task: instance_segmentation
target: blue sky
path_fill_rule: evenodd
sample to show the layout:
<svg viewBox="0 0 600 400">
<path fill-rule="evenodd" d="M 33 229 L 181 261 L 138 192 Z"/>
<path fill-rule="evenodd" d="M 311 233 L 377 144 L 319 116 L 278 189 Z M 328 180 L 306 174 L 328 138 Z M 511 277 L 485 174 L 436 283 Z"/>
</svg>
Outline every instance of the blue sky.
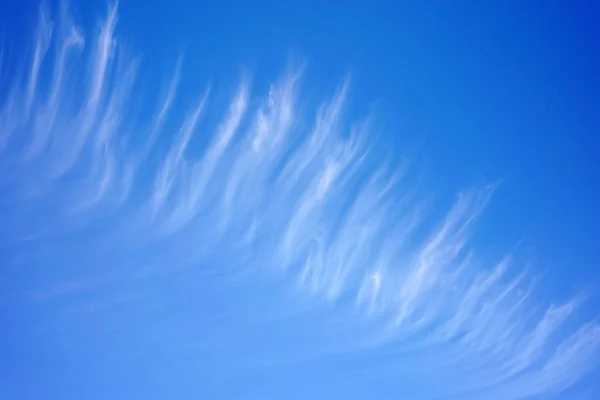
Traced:
<svg viewBox="0 0 600 400">
<path fill-rule="evenodd" d="M 600 43 L 595 25 L 600 9 L 594 2 L 362 2 L 164 2 L 155 0 L 44 2 L 0 2 L 0 398 L 15 399 L 599 399 L 600 323 L 598 319 L 600 164 L 596 157 L 600 115 Z"/>
</svg>

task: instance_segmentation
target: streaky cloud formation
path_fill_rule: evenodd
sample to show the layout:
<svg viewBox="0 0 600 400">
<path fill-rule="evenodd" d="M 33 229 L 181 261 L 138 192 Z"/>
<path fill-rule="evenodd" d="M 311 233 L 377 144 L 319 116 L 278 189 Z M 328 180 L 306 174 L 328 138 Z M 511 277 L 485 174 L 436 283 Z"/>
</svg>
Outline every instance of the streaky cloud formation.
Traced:
<svg viewBox="0 0 600 400">
<path fill-rule="evenodd" d="M 373 150 L 381 145 L 372 137 L 373 114 L 358 119 L 346 113 L 352 78 L 346 77 L 328 99 L 320 103 L 313 118 L 303 114 L 298 103 L 307 67 L 288 68 L 270 87 L 262 88 L 243 75 L 218 123 L 211 127 L 204 115 L 216 112 L 211 101 L 215 89 L 208 83 L 192 104 L 178 104 L 184 58 L 175 61 L 173 76 L 141 121 L 133 116 L 138 89 L 138 71 L 143 67 L 115 35 L 118 8 L 111 6 L 98 31 L 85 34 L 72 20 L 63 4 L 55 22 L 47 8 L 41 8 L 28 70 L 14 76 L 11 89 L 2 91 L 0 115 L 0 186 L 3 194 L 0 245 L 10 249 L 24 243 L 42 249 L 49 245 L 62 249 L 52 268 L 76 259 L 79 267 L 65 271 L 74 281 L 43 290 L 40 299 L 93 289 L 94 284 L 76 282 L 98 255 L 110 253 L 111 262 L 97 286 L 183 270 L 214 271 L 220 276 L 284 276 L 279 284 L 299 298 L 310 298 L 309 307 L 330 310 L 332 315 L 349 316 L 332 341 L 349 344 L 332 351 L 324 342 L 311 345 L 313 357 L 327 357 L 328 352 L 386 353 L 386 378 L 399 387 L 412 379 L 426 380 L 446 372 L 435 393 L 411 398 L 520 399 L 554 395 L 573 387 L 595 368 L 600 355 L 600 326 L 594 321 L 573 321 L 583 296 L 549 305 L 536 298 L 536 280 L 512 254 L 488 266 L 473 244 L 477 222 L 499 186 L 495 183 L 459 192 L 446 213 L 436 222 L 413 179 L 417 161 L 380 162 Z M 195 139 L 200 134 L 207 142 L 199 156 Z M 179 121 L 173 112 L 175 108 L 189 110 Z M 64 240 L 78 247 L 64 249 Z M 295 319 L 291 306 L 286 319 Z"/>
</svg>

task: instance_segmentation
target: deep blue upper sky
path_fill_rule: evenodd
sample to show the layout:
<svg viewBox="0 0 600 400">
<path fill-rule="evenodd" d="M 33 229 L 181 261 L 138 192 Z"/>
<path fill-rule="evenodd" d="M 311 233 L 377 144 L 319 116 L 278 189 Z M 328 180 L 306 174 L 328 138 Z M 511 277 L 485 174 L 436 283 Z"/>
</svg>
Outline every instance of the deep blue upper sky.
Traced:
<svg viewBox="0 0 600 400">
<path fill-rule="evenodd" d="M 293 147 L 308 137 L 320 106 L 351 76 L 342 122 L 346 126 L 372 113 L 372 125 L 364 140 L 378 144 L 374 159 L 359 167 L 366 174 L 375 170 L 384 153 L 396 163 L 402 154 L 410 158 L 418 200 L 430 210 L 423 229 L 399 257 L 420 272 L 417 260 L 433 259 L 428 281 L 400 272 L 390 293 L 401 293 L 397 311 L 417 318 L 420 305 L 440 290 L 440 279 L 451 281 L 454 275 L 436 275 L 436 265 L 460 264 L 464 238 L 488 267 L 469 266 L 468 279 L 448 288 L 449 303 L 469 297 L 466 287 L 508 254 L 518 259 L 511 278 L 523 270 L 538 283 L 531 307 L 523 313 L 523 338 L 536 337 L 536 323 L 546 311 L 584 295 L 575 318 L 553 332 L 565 340 L 588 321 L 597 321 L 600 248 L 600 34 L 600 3 L 589 1 L 456 1 L 450 2 L 196 1 L 120 0 L 115 31 L 116 41 L 141 62 L 132 96 L 117 111 L 120 116 L 137 118 L 114 134 L 142 144 L 179 57 L 183 60 L 179 88 L 165 130 L 175 132 L 158 142 L 158 149 L 176 148 L 179 124 L 210 85 L 209 111 L 196 146 L 183 147 L 190 158 L 210 153 L 210 144 L 244 75 L 249 79 L 248 111 L 238 130 L 250 129 L 268 90 L 284 72 L 305 63 L 296 109 Z M 52 210 L 67 208 L 67 196 L 84 194 L 69 176 L 52 182 L 58 196 L 42 189 L 33 207 L 21 201 L 19 187 L 42 187 L 38 172 L 52 169 L 44 160 L 30 168 L 20 161 L 20 139 L 0 153 L 0 226 L 0 284 L 0 357 L 0 398 L 30 399 L 127 398 L 460 398 L 448 374 L 430 378 L 440 386 L 428 393 L 418 381 L 402 381 L 403 369 L 422 360 L 409 352 L 404 363 L 393 357 L 402 336 L 364 354 L 361 346 L 373 337 L 378 319 L 347 323 L 345 296 L 319 303 L 322 286 L 289 289 L 281 272 L 244 276 L 231 287 L 221 281 L 229 272 L 205 274 L 189 267 L 184 275 L 165 273 L 146 279 L 144 269 L 191 259 L 200 270 L 207 265 L 254 271 L 258 264 L 281 263 L 293 271 L 327 253 L 325 271 L 339 258 L 371 277 L 379 292 L 381 276 L 371 271 L 379 245 L 396 231 L 378 225 L 369 242 L 353 242 L 356 232 L 331 238 L 328 229 L 338 228 L 336 217 L 362 189 L 342 187 L 319 213 L 302 185 L 312 182 L 312 163 L 291 189 L 270 179 L 294 168 L 294 150 L 279 163 L 255 159 L 232 145 L 204 164 L 197 176 L 174 156 L 174 176 L 152 163 L 158 159 L 169 165 L 169 156 L 151 158 L 134 180 L 130 203 L 114 211 L 114 221 L 104 211 L 78 218 Z M 35 40 L 39 3 L 33 0 L 0 2 L 0 135 L 9 131 L 13 117 L 17 121 L 11 138 L 36 136 L 33 124 L 41 99 L 29 114 L 5 105 L 23 101 Z M 111 247 L 99 238 L 115 226 L 124 237 L 135 231 L 137 203 L 161 179 L 176 182 L 164 209 L 188 195 L 187 188 L 206 175 L 206 204 L 194 210 L 196 225 L 170 241 L 150 237 L 151 247 Z M 440 245 L 434 258 L 419 245 L 441 223 L 460 192 L 498 183 L 472 238 L 458 229 L 443 240 L 460 248 L 460 257 Z M 105 1 L 70 1 L 69 12 L 91 45 L 110 8 Z M 84 67 L 88 52 L 72 59 L 65 89 L 77 101 L 62 102 L 56 129 L 73 126 L 68 112 L 87 102 L 77 90 L 87 84 Z M 558 340 L 537 346 L 525 340 L 515 365 L 526 365 L 525 377 L 562 349 Z M 492 385 L 474 398 L 520 398 L 517 392 L 543 383 L 515 375 L 514 386 Z M 593 399 L 600 395 L 597 369 L 556 397 Z M 107 110 L 111 93 L 118 92 L 124 57 L 116 60 L 98 109 Z M 266 240 L 241 250 L 224 245 L 238 237 L 248 223 Z M 474 332 L 503 332 L 482 310 L 472 308 Z M 469 214 L 479 218 L 479 196 L 469 194 L 457 225 L 471 228 Z M 212 211 L 232 207 L 233 220 L 218 241 Z M 390 208 L 378 209 L 384 219 L 394 220 L 403 188 L 391 193 Z M 41 69 L 39 99 L 48 94 L 53 69 Z M 124 177 L 127 164 L 115 139 L 114 165 Z M 206 242 L 209 256 L 195 260 L 195 240 Z M 93 151 L 83 147 L 81 158 L 94 171 Z M 366 226 L 380 214 L 370 209 L 356 225 Z M 433 354 L 455 354 L 441 345 L 425 352 L 424 361 Z M 185 339 L 193 343 L 185 351 L 170 345 Z M 281 237 L 286 258 L 274 260 Z M 48 150 L 60 160 L 63 141 Z M 471 367 L 456 367 L 458 376 L 480 366 L 474 361 Z M 58 15 L 58 1 L 47 1 L 51 15 Z M 239 184 L 231 205 L 224 193 Z M 106 327 L 130 323 L 121 334 Z M 83 303 L 87 313 L 66 314 Z M 140 229 L 140 244 L 154 227 Z M 55 229 L 73 236 L 40 234 Z M 483 366 L 495 362 L 476 353 Z M 554 398 L 550 392 L 539 391 L 540 398 Z M 405 283 L 419 281 L 413 293 Z M 306 199 L 302 208 L 289 199 Z M 248 368 L 258 358 L 262 368 Z M 482 298 L 478 306 L 496 303 Z M 295 251 L 286 247 L 291 236 Z M 315 159 L 331 160 L 319 152 Z"/>
</svg>

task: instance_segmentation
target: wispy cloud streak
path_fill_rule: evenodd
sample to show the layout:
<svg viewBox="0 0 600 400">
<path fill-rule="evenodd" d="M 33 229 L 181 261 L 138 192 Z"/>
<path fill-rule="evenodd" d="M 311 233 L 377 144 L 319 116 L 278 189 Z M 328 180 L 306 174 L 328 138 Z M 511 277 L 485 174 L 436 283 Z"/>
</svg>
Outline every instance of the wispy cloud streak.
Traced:
<svg viewBox="0 0 600 400">
<path fill-rule="evenodd" d="M 497 183 L 460 192 L 443 215 L 433 222 L 430 203 L 423 201 L 422 189 L 409 182 L 417 162 L 382 163 L 371 150 L 383 145 L 372 138 L 372 114 L 357 119 L 346 113 L 351 86 L 347 77 L 310 118 L 302 113 L 298 101 L 306 67 L 291 69 L 266 89 L 244 76 L 215 124 L 205 117 L 213 104 L 210 88 L 205 90 L 182 118 L 173 112 L 184 78 L 181 58 L 176 62 L 172 78 L 153 110 L 143 110 L 141 123 L 132 117 L 140 65 L 114 36 L 118 8 L 112 6 L 98 31 L 86 39 L 63 10 L 55 28 L 47 10 L 41 8 L 31 65 L 25 80 L 18 80 L 0 101 L 0 141 L 12 156 L 1 159 L 0 186 L 7 196 L 0 205 L 10 222 L 0 229 L 0 239 L 8 246 L 13 238 L 51 231 L 51 235 L 66 234 L 82 235 L 77 244 L 98 255 L 110 249 L 111 259 L 134 265 L 121 272 L 126 279 L 145 275 L 145 270 L 165 273 L 173 269 L 202 269 L 209 253 L 228 265 L 240 265 L 247 273 L 284 275 L 284 284 L 313 299 L 314 306 L 356 316 L 343 334 L 349 343 L 357 326 L 378 326 L 369 344 L 428 354 L 414 371 L 423 374 L 442 365 L 459 374 L 477 364 L 481 368 L 440 389 L 450 395 L 459 392 L 484 398 L 514 399 L 559 393 L 575 385 L 595 367 L 600 353 L 600 326 L 575 319 L 581 297 L 548 306 L 537 300 L 535 282 L 513 254 L 491 263 L 475 248 L 476 225 L 498 187 Z M 68 84 L 67 71 L 85 83 L 81 87 Z M 13 134 L 17 128 L 24 130 L 24 138 Z M 443 360 L 428 357 L 434 352 L 443 355 Z"/>
</svg>

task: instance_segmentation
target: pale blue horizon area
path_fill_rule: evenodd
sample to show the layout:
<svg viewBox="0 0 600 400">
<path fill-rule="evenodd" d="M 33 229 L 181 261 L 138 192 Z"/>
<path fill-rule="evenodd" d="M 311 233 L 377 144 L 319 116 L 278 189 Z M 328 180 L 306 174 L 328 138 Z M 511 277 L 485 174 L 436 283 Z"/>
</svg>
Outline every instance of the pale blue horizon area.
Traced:
<svg viewBox="0 0 600 400">
<path fill-rule="evenodd" d="M 598 302 L 600 245 L 600 168 L 598 138 L 600 127 L 600 35 L 596 26 L 600 8 L 595 2 L 364 2 L 256 2 L 70 1 L 0 1 L 0 399 L 599 399 L 600 326 Z"/>
</svg>

